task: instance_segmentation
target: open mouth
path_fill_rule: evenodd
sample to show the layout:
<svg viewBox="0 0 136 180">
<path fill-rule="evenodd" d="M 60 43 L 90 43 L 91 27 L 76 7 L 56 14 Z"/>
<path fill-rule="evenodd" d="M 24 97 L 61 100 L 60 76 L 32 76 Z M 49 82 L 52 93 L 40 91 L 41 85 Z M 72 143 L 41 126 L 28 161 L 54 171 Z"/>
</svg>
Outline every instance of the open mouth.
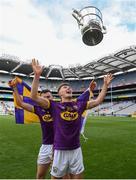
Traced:
<svg viewBox="0 0 136 180">
<path fill-rule="evenodd" d="M 66 92 L 67 94 L 71 94 L 73 92 L 71 90 L 67 90 Z"/>
</svg>

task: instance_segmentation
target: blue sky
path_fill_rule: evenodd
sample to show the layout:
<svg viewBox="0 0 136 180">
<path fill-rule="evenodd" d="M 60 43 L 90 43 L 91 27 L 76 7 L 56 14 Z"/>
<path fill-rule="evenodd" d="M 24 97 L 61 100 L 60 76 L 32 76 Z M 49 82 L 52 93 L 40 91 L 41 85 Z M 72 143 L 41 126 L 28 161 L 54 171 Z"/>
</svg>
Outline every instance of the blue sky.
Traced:
<svg viewBox="0 0 136 180">
<path fill-rule="evenodd" d="M 31 61 L 32 58 L 37 58 L 40 62 L 46 66 L 53 64 L 57 64 L 62 65 L 66 67 L 79 64 L 83 65 L 93 60 L 96 60 L 104 56 L 119 50 L 126 47 L 136 44 L 136 0 L 0 0 L 0 52 L 9 54 L 14 55 L 20 57 L 22 61 Z M 82 38 L 76 22 L 72 15 L 72 7 L 79 10 L 84 7 L 89 5 L 94 6 L 100 9 L 103 15 L 104 24 L 107 28 L 107 34 L 105 34 L 103 39 L 101 43 L 96 46 L 91 47 L 84 44 L 81 39 Z"/>
</svg>

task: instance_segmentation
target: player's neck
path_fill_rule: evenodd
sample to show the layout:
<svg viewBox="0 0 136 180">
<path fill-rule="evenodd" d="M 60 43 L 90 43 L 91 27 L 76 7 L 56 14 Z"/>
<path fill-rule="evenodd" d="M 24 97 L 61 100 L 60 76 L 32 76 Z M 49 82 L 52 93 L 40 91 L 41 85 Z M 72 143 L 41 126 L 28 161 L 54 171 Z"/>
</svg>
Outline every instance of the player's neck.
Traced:
<svg viewBox="0 0 136 180">
<path fill-rule="evenodd" d="M 72 97 L 68 97 L 66 98 L 62 97 L 61 102 L 72 102 Z"/>
</svg>

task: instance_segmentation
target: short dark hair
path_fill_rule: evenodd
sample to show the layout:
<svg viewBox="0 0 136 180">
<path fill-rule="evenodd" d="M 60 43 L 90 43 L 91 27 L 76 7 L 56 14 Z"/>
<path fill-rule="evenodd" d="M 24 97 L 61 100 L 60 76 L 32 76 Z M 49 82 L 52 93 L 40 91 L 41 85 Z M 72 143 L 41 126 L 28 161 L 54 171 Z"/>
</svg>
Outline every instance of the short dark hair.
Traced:
<svg viewBox="0 0 136 180">
<path fill-rule="evenodd" d="M 52 92 L 48 89 L 43 89 L 40 93 L 40 95 L 44 93 L 50 92 L 50 93 Z"/>
<path fill-rule="evenodd" d="M 58 93 L 59 91 L 61 88 L 61 87 L 66 86 L 70 86 L 70 84 L 66 82 L 62 83 L 61 83 L 58 88 Z"/>
</svg>

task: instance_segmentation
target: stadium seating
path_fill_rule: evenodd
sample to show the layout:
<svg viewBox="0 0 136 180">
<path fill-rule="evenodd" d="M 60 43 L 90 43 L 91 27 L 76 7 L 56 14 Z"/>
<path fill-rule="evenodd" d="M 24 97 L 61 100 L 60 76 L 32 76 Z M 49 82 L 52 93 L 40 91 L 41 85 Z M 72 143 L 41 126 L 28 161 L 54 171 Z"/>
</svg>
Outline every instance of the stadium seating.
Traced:
<svg viewBox="0 0 136 180">
<path fill-rule="evenodd" d="M 106 101 L 98 107 L 94 108 L 91 112 L 95 115 L 124 115 L 129 115 L 133 114 L 136 110 L 136 102 L 132 100 L 136 99 L 136 90 L 135 86 L 136 82 L 136 71 L 131 71 L 133 72 L 122 73 L 124 74 L 115 75 L 115 77 L 112 82 L 112 90 L 110 86 L 106 97 Z M 6 109 L 11 109 L 12 112 L 13 110 L 13 103 L 11 102 L 8 103 L 9 99 L 10 101 L 12 100 L 13 101 L 12 91 L 9 87 L 8 85 L 8 81 L 15 77 L 14 76 L 9 74 L 0 73 L 0 101 L 4 101 L 5 105 L 5 109 L 6 107 L 10 107 Z M 65 82 L 69 82 L 73 89 L 74 98 L 75 97 L 79 96 L 85 89 L 87 89 L 91 80 L 68 80 Z M 54 96 L 57 97 L 57 89 L 59 85 L 59 84 L 63 82 L 62 80 L 46 79 L 40 78 L 40 83 L 39 90 L 44 89 L 46 88 L 51 90 L 52 91 Z M 103 78 L 99 78 L 94 80 L 97 82 L 97 86 L 94 92 L 95 97 L 97 96 L 102 86 L 103 82 Z M 32 77 L 21 76 L 21 77 L 27 84 L 31 86 L 32 82 Z M 0 109 L 0 113 L 4 113 L 7 114 L 6 110 L 3 110 L 1 106 Z M 128 85 L 131 86 L 132 84 L 132 88 L 128 87 Z M 122 100 L 121 99 L 121 98 L 126 98 Z M 111 99 L 111 95 L 112 97 L 112 102 Z"/>
<path fill-rule="evenodd" d="M 0 101 L 0 115 L 9 115 L 9 114 L 13 115 L 14 113 L 14 106 L 13 102 L 7 101 Z"/>
<path fill-rule="evenodd" d="M 97 107 L 92 109 L 92 113 L 95 115 L 109 115 L 120 116 L 122 116 L 120 115 L 125 116 L 133 114 L 136 110 L 136 103 L 133 101 L 122 101 L 118 102 L 113 102 L 103 103 Z"/>
</svg>

